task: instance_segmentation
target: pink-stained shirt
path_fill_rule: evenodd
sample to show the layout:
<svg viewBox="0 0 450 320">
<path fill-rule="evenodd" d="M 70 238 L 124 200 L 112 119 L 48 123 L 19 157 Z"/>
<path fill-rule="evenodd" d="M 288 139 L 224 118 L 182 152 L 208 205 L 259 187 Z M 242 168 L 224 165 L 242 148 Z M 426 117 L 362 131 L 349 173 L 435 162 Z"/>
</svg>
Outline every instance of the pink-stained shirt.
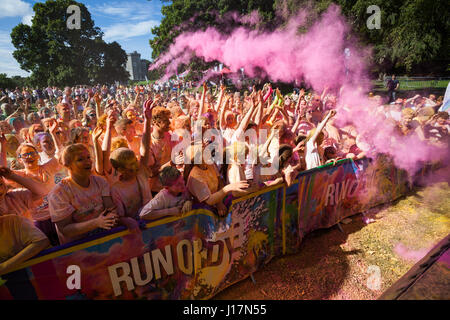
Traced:
<svg viewBox="0 0 450 320">
<path fill-rule="evenodd" d="M 32 193 L 27 189 L 22 188 L 18 189 L 9 190 L 6 194 L 3 199 L 0 200 L 0 216 L 12 214 L 22 216 L 31 219 L 31 213 L 34 203 L 32 197 Z"/>
<path fill-rule="evenodd" d="M 55 184 L 55 176 L 60 170 L 61 172 L 62 167 L 55 158 L 53 158 L 44 164 L 39 166 L 38 172 L 35 174 L 26 173 L 25 169 L 19 170 L 14 170 L 15 173 L 21 176 L 31 178 L 36 181 L 40 183 L 43 189 L 48 193 L 54 188 Z M 34 204 L 30 208 L 32 219 L 36 221 L 42 221 L 50 219 L 50 214 L 48 206 L 48 202 L 47 195 L 37 200 L 34 200 Z"/>
<path fill-rule="evenodd" d="M 155 210 L 168 209 L 168 208 L 179 207 L 183 206 L 184 202 L 190 199 L 189 193 L 186 191 L 181 194 L 177 196 L 172 195 L 166 188 L 163 188 L 154 198 L 143 207 L 140 213 L 140 217 L 146 216 L 147 220 Z"/>
<path fill-rule="evenodd" d="M 69 177 L 64 179 L 49 193 L 48 198 L 51 220 L 56 223 L 70 217 L 74 223 L 78 223 L 88 221 L 97 218 L 104 209 L 103 201 L 103 197 L 111 196 L 110 187 L 106 180 L 99 176 L 91 175 L 89 187 L 85 188 L 79 185 Z M 70 238 L 62 234 L 57 228 L 58 234 L 61 244 L 76 240 L 84 237 L 86 235 L 81 235 L 75 238 Z"/>
<path fill-rule="evenodd" d="M 175 141 L 171 141 L 171 134 L 165 133 L 163 139 L 155 139 L 152 134 L 150 147 L 153 153 L 156 162 L 154 166 L 158 166 L 160 167 L 171 160 L 171 155 L 173 146 L 179 142 Z M 159 192 L 163 187 L 160 182 L 157 175 L 151 179 L 151 190 L 154 192 Z"/>
<path fill-rule="evenodd" d="M 149 176 L 145 168 L 141 167 L 136 178 L 130 181 L 116 181 L 111 187 L 111 193 L 114 203 L 117 207 L 117 212 L 120 216 L 138 219 L 141 208 L 149 202 L 152 198 L 150 189 Z"/>
</svg>

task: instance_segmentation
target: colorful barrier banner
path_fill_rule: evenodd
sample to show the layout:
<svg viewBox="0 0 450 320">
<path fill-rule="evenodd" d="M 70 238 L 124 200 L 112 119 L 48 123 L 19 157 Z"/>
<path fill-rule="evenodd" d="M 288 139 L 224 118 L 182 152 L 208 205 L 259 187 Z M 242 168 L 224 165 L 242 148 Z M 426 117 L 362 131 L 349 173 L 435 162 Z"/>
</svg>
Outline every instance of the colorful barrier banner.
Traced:
<svg viewBox="0 0 450 320">
<path fill-rule="evenodd" d="M 252 273 L 261 268 L 275 256 L 297 252 L 303 238 L 308 233 L 318 229 L 331 227 L 346 217 L 397 198 L 407 191 L 407 174 L 397 169 L 383 155 L 374 160 L 342 161 L 334 166 L 328 165 L 301 173 L 295 183 L 288 188 L 283 184 L 266 188 L 247 196 L 233 200 L 229 207 L 229 214 L 224 218 L 218 218 L 209 207 L 195 205 L 193 211 L 181 217 L 171 217 L 147 224 L 141 233 L 132 234 L 121 228 L 73 244 L 50 249 L 24 264 L 21 269 L 1 277 L 7 282 L 0 286 L 0 299 L 208 299 L 227 287 L 246 278 Z"/>
</svg>

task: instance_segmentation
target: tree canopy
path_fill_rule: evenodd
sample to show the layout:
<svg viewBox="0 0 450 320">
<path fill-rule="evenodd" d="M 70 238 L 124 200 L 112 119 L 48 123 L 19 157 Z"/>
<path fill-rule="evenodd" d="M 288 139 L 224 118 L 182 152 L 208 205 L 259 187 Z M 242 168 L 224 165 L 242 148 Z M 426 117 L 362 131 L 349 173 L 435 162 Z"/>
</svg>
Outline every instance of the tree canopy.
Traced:
<svg viewBox="0 0 450 320">
<path fill-rule="evenodd" d="M 213 26 L 226 33 L 237 25 L 236 21 L 221 18 L 234 11 L 242 15 L 248 14 L 257 9 L 263 20 L 257 27 L 269 30 L 281 25 L 289 15 L 295 13 L 297 9 L 312 5 L 312 12 L 318 15 L 326 10 L 331 3 L 336 3 L 342 8 L 342 12 L 351 26 L 354 34 L 363 44 L 370 45 L 373 49 L 373 71 L 378 72 L 406 72 L 412 74 L 448 74 L 450 70 L 449 50 L 450 18 L 447 1 L 443 0 L 428 1 L 427 0 L 320 0 L 312 2 L 307 0 L 174 0 L 169 4 L 162 7 L 163 18 L 160 25 L 153 28 L 152 32 L 155 36 L 150 42 L 153 52 L 153 58 L 157 58 L 161 53 L 168 49 L 170 45 L 181 32 L 203 29 L 209 26 Z M 377 5 L 381 11 L 381 29 L 369 29 L 366 24 L 369 14 L 366 9 L 372 5 Z"/>
<path fill-rule="evenodd" d="M 126 81 L 129 75 L 125 68 L 127 57 L 126 53 L 117 42 L 107 43 L 102 39 L 103 34 L 99 28 L 95 26 L 90 14 L 86 7 L 81 3 L 71 0 L 57 0 L 34 4 L 33 9 L 35 13 L 30 26 L 21 23 L 12 30 L 11 36 L 12 42 L 16 49 L 12 54 L 23 69 L 32 73 L 30 77 L 30 82 L 35 85 L 57 85 L 61 86 L 90 83 L 111 83 L 115 81 Z M 71 15 L 66 12 L 69 5 L 76 5 L 80 8 L 81 18 L 81 29 L 68 29 L 67 20 Z"/>
</svg>

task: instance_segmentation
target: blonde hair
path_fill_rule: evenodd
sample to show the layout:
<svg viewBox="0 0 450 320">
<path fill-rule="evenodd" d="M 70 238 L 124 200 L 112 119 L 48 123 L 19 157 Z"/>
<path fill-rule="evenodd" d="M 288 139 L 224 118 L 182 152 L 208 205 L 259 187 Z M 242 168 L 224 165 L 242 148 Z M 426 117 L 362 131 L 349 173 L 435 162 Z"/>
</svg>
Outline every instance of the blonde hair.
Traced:
<svg viewBox="0 0 450 320">
<path fill-rule="evenodd" d="M 60 158 L 60 162 L 63 166 L 68 168 L 73 161 L 76 154 L 81 152 L 84 151 L 89 152 L 89 151 L 86 146 L 80 143 L 75 143 L 77 144 L 72 144 L 64 148 L 61 154 Z"/>
<path fill-rule="evenodd" d="M 171 115 L 171 112 L 167 109 L 163 107 L 157 107 L 152 110 L 152 122 L 155 123 L 156 123 L 163 120 L 170 119 Z"/>
<path fill-rule="evenodd" d="M 104 128 L 106 128 L 106 124 L 107 116 L 109 116 L 105 113 L 103 114 L 97 119 L 96 128 L 106 129 Z"/>
<path fill-rule="evenodd" d="M 190 127 L 190 118 L 187 116 L 180 116 L 178 117 L 173 119 L 171 125 L 172 130 L 174 130 L 181 129 L 189 125 Z"/>
<path fill-rule="evenodd" d="M 137 160 L 136 157 L 135 153 L 130 149 L 125 147 L 120 147 L 111 152 L 110 159 L 110 161 L 115 170 L 116 169 L 123 167 L 123 164 L 128 161 L 133 159 Z"/>
<path fill-rule="evenodd" d="M 28 132 L 29 134 L 29 129 L 27 128 L 22 128 L 19 132 L 19 136 L 25 141 L 27 141 L 29 137 Z"/>
<path fill-rule="evenodd" d="M 127 148 L 128 148 L 128 143 L 126 139 L 122 137 L 116 137 L 112 139 L 111 146 L 111 152 L 112 152 L 117 149 L 122 147 Z"/>
</svg>

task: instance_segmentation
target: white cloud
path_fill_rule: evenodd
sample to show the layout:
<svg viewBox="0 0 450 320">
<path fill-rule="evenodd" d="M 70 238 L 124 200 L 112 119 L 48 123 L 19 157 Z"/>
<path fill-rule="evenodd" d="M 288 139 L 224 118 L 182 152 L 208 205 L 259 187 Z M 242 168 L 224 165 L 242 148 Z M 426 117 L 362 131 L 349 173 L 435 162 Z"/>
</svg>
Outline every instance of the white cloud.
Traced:
<svg viewBox="0 0 450 320">
<path fill-rule="evenodd" d="M 30 4 L 21 0 L 1 0 L 0 3 L 0 18 L 9 17 L 23 17 L 34 14 L 32 8 Z"/>
<path fill-rule="evenodd" d="M 139 20 L 150 19 L 160 15 L 159 3 L 155 2 L 147 1 L 149 2 L 144 1 L 142 2 L 111 2 L 100 4 L 93 6 L 88 6 L 89 11 L 96 15 L 103 16 L 107 16 L 110 18 L 117 18 L 131 20 Z"/>
<path fill-rule="evenodd" d="M 0 59 L 0 73 L 6 73 L 8 77 L 15 76 L 28 76 L 31 74 L 19 68 L 20 66 L 13 56 L 12 54 L 15 49 L 11 42 L 11 40 L 9 32 L 0 29 L 0 55 L 3 59 Z"/>
<path fill-rule="evenodd" d="M 34 15 L 25 15 L 24 17 L 23 15 L 22 22 L 22 23 L 30 26 L 32 25 L 32 19 Z"/>
<path fill-rule="evenodd" d="M 122 23 L 114 24 L 110 26 L 102 28 L 104 32 L 104 38 L 106 42 L 122 40 L 145 35 L 151 35 L 151 29 L 155 26 L 159 25 L 159 21 L 149 20 L 151 21 L 143 21 L 136 23 Z"/>
</svg>

